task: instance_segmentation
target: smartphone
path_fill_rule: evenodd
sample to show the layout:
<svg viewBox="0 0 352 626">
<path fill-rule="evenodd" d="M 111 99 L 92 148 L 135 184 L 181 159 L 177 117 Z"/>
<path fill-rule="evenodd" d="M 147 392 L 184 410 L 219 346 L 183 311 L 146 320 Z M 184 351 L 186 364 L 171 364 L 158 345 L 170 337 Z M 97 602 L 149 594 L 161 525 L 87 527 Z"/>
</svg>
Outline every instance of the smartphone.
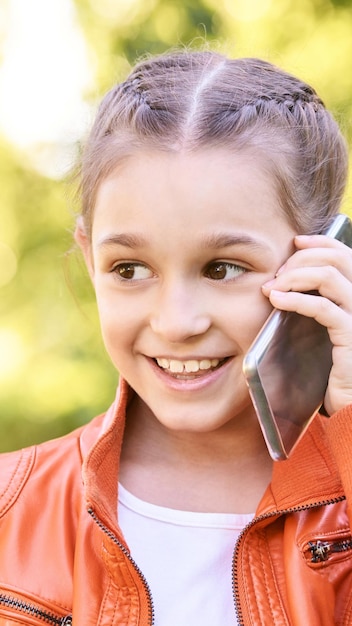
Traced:
<svg viewBox="0 0 352 626">
<path fill-rule="evenodd" d="M 332 363 L 332 345 L 326 328 L 313 319 L 301 315 L 295 312 L 285 312 L 274 309 L 245 356 L 243 364 L 243 371 L 254 407 L 271 457 L 275 460 L 287 459 L 323 403 Z M 349 216 L 338 214 L 327 229 L 322 234 L 335 238 L 352 248 L 352 224 Z"/>
</svg>

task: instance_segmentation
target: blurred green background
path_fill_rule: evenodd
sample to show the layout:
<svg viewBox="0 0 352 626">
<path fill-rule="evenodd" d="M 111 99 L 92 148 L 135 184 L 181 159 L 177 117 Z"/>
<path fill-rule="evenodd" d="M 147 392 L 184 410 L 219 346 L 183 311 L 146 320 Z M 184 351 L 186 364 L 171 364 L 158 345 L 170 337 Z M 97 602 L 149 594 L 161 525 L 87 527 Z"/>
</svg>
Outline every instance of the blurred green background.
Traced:
<svg viewBox="0 0 352 626">
<path fill-rule="evenodd" d="M 78 144 L 90 124 L 97 101 L 114 82 L 123 78 L 138 57 L 146 53 L 158 53 L 177 45 L 201 46 L 205 42 L 233 56 L 261 56 L 300 76 L 314 85 L 341 124 L 351 146 L 352 84 L 352 0 L 177 0 L 10 0 L 0 0 L 0 450 L 8 450 L 60 435 L 85 422 L 108 406 L 114 397 L 117 375 L 105 353 L 100 336 L 93 294 L 82 262 L 72 243 L 74 212 L 65 176 L 75 157 Z M 343 210 L 350 213 L 350 182 Z"/>
</svg>

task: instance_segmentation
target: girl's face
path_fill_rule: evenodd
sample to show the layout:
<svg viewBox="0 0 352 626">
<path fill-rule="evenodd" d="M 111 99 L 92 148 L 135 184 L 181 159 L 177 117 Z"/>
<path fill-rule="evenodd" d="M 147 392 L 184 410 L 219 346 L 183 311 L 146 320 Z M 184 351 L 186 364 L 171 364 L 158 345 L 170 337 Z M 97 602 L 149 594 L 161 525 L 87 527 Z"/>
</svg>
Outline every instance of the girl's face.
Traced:
<svg viewBox="0 0 352 626">
<path fill-rule="evenodd" d="M 244 419 L 253 421 L 254 414 L 242 372 L 243 356 L 272 308 L 261 292 L 261 285 L 274 276 L 279 267 L 293 251 L 294 232 L 280 210 L 272 182 L 258 157 L 233 153 L 225 149 L 214 148 L 191 154 L 144 152 L 133 156 L 102 183 L 98 191 L 90 243 L 78 227 L 77 238 L 84 251 L 96 292 L 104 341 L 113 363 L 161 424 L 172 430 L 195 432 L 209 432 Z"/>
</svg>

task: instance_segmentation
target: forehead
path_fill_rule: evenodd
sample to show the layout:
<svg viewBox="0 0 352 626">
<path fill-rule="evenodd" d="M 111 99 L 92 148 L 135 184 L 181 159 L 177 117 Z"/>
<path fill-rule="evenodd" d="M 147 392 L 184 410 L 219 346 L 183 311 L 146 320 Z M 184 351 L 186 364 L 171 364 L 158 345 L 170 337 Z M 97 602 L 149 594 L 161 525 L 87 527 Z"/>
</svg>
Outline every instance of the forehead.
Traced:
<svg viewBox="0 0 352 626">
<path fill-rule="evenodd" d="M 228 149 L 213 148 L 190 153 L 182 153 L 141 151 L 124 159 L 100 185 L 97 192 L 93 222 L 93 230 L 105 220 L 110 220 L 113 216 L 123 219 L 151 216 L 157 212 L 171 221 L 183 216 L 189 220 L 210 217 L 211 209 L 215 210 L 216 219 L 220 220 L 229 212 L 238 219 L 242 216 L 264 219 L 277 217 L 281 212 L 275 186 L 275 181 L 263 157 L 253 152 L 234 152 Z"/>
<path fill-rule="evenodd" d="M 230 245 L 252 245 L 259 251 L 270 250 L 270 254 L 276 254 L 281 245 L 286 249 L 294 233 L 280 207 L 273 180 L 266 170 L 263 161 L 254 154 L 234 153 L 229 150 L 214 149 L 190 154 L 151 152 L 138 153 L 126 160 L 99 186 L 92 229 L 92 247 L 98 252 L 122 246 L 126 250 L 150 250 L 164 258 L 203 255 L 206 249 L 220 249 L 221 245 L 228 250 Z"/>
</svg>

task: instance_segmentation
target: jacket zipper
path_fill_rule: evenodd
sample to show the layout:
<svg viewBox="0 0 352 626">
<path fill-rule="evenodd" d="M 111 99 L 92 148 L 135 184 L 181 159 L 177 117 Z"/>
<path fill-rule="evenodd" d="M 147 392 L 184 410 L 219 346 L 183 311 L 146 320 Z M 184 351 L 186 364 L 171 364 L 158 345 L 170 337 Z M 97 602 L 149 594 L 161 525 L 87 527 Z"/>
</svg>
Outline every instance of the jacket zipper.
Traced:
<svg viewBox="0 0 352 626">
<path fill-rule="evenodd" d="M 233 595 L 238 626 L 246 626 L 243 620 L 243 616 L 240 604 L 237 571 L 236 573 L 235 564 L 237 560 L 239 550 L 239 546 L 243 537 L 251 527 L 255 525 L 259 522 L 274 517 L 279 517 L 279 516 L 319 507 L 337 503 L 347 499 L 344 495 L 335 499 L 320 502 L 313 504 L 290 508 L 265 514 L 259 516 L 255 518 L 243 529 L 238 538 L 234 549 L 232 571 Z M 348 542 L 339 542 L 340 544 L 345 543 L 350 543 L 350 549 L 352 549 L 352 539 Z"/>
<path fill-rule="evenodd" d="M 332 554 L 352 550 L 352 538 L 333 542 L 319 540 L 315 542 L 308 542 L 309 550 L 311 553 L 311 563 L 317 563 L 327 561 Z"/>
<path fill-rule="evenodd" d="M 38 606 L 28 603 L 13 596 L 1 593 L 0 596 L 0 605 L 4 606 L 7 608 L 14 609 L 17 611 L 31 615 L 48 624 L 51 624 L 55 626 L 72 626 L 72 616 L 70 615 L 63 617 L 56 616 L 52 613 L 44 610 Z"/>
<path fill-rule="evenodd" d="M 132 557 L 128 550 L 118 539 L 109 528 L 104 525 L 100 520 L 92 508 L 88 508 L 88 512 L 99 527 L 103 531 L 121 550 L 131 563 L 138 574 L 142 582 L 145 589 L 148 600 L 148 622 L 150 626 L 154 626 L 154 617 L 155 619 L 153 601 L 151 591 L 148 583 L 144 575 Z"/>
</svg>

